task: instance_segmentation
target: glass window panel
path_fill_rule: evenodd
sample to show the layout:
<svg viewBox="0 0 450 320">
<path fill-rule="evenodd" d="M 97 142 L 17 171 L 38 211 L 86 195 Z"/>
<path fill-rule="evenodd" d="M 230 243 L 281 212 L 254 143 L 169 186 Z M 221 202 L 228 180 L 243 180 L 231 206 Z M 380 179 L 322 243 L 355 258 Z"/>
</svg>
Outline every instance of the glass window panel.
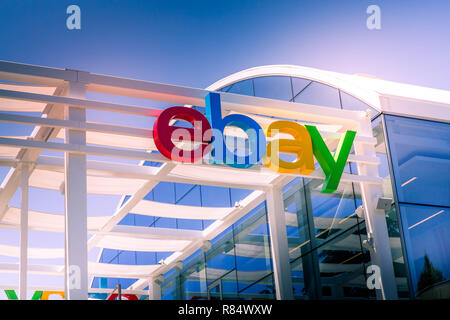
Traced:
<svg viewBox="0 0 450 320">
<path fill-rule="evenodd" d="M 392 257 L 394 268 L 394 273 L 395 275 L 399 298 L 409 298 L 409 288 L 406 270 L 405 259 L 404 259 L 400 235 L 400 231 L 398 219 L 396 209 L 397 208 L 393 205 L 391 209 L 386 212 L 386 221 L 390 243 Z"/>
<path fill-rule="evenodd" d="M 205 264 L 203 258 L 202 258 L 193 265 L 188 268 L 182 272 L 181 276 L 180 287 L 182 284 L 182 289 L 185 299 L 190 300 L 207 300 L 207 292 L 206 271 Z"/>
<path fill-rule="evenodd" d="M 136 265 L 136 255 L 134 251 L 122 251 L 119 256 L 118 262 L 120 263 L 118 264 L 131 265 Z"/>
<path fill-rule="evenodd" d="M 112 289 L 114 289 L 119 283 L 119 279 L 113 278 L 108 278 L 107 284 L 107 288 Z"/>
<path fill-rule="evenodd" d="M 239 290 L 241 290 L 269 274 L 272 270 L 270 247 L 270 239 L 267 230 L 267 219 L 265 210 L 258 210 L 253 212 L 251 216 L 237 224 L 234 225 L 234 236 L 238 285 Z M 261 230 L 266 229 L 266 231 Z"/>
<path fill-rule="evenodd" d="M 318 264 L 317 251 L 313 251 L 308 253 L 304 255 L 291 262 L 291 273 L 294 297 L 294 299 L 298 300 L 311 299 L 318 299 L 321 297 L 318 293 L 319 289 L 319 285 L 317 280 L 319 279 L 319 269 Z"/>
<path fill-rule="evenodd" d="M 220 300 L 222 299 L 221 288 L 221 280 L 220 280 L 215 283 L 209 286 L 208 292 L 209 300 Z"/>
<path fill-rule="evenodd" d="M 122 288 L 127 288 L 135 283 L 138 279 L 129 279 L 121 278 L 119 279 L 118 280 L 118 284 L 120 283 Z M 116 299 L 118 299 L 117 297 Z"/>
<path fill-rule="evenodd" d="M 226 86 L 218 90 L 218 91 L 223 92 L 228 92 L 228 91 L 231 87 L 233 85 L 229 85 L 227 86 Z"/>
<path fill-rule="evenodd" d="M 289 255 L 291 260 L 295 259 L 300 256 L 305 254 L 311 250 L 311 246 L 309 226 L 309 217 L 307 209 L 307 204 L 305 200 L 305 196 L 302 179 L 301 179 L 291 186 L 291 188 L 285 192 L 284 204 L 285 208 L 286 226 L 289 244 Z"/>
<path fill-rule="evenodd" d="M 450 279 L 450 209 L 448 208 L 426 206 L 408 205 L 400 205 L 401 219 L 403 227 L 409 266 L 413 285 L 416 292 L 424 289 L 434 284 L 445 280 Z"/>
<path fill-rule="evenodd" d="M 231 188 L 231 202 L 233 206 L 235 203 L 244 199 L 248 196 L 253 192 L 253 190 L 241 189 Z"/>
<path fill-rule="evenodd" d="M 202 220 L 186 219 L 177 219 L 177 225 L 178 229 L 195 230 L 203 230 L 203 228 L 204 224 Z"/>
<path fill-rule="evenodd" d="M 105 263 L 109 263 L 118 255 L 119 251 L 120 250 L 116 250 L 105 248 L 102 251 L 102 255 L 100 261 L 101 262 Z"/>
<path fill-rule="evenodd" d="M 202 198 L 202 202 L 204 207 L 231 207 L 230 199 L 229 188 L 218 187 L 210 186 L 202 186 L 201 188 Z"/>
<path fill-rule="evenodd" d="M 227 91 L 230 93 L 240 94 L 245 95 L 254 96 L 253 81 L 253 79 L 247 79 L 249 80 L 245 80 L 232 84 L 231 88 Z"/>
<path fill-rule="evenodd" d="M 215 221 L 213 220 L 203 220 L 203 229 L 205 229 L 209 226 Z"/>
<path fill-rule="evenodd" d="M 320 106 L 331 107 L 340 109 L 340 103 L 339 94 L 337 89 L 327 85 L 317 82 L 313 82 L 298 95 L 294 98 L 294 102 L 296 102 L 314 105 Z"/>
<path fill-rule="evenodd" d="M 306 299 L 308 298 L 306 286 L 305 288 L 305 278 L 304 273 L 302 269 L 302 265 L 301 260 L 300 258 L 295 265 L 291 263 L 291 273 L 293 289 L 294 299 L 299 300 Z"/>
<path fill-rule="evenodd" d="M 174 183 L 168 182 L 160 182 L 152 189 L 155 201 L 174 204 L 175 200 Z"/>
<path fill-rule="evenodd" d="M 198 278 L 200 280 L 194 281 L 184 281 L 184 289 L 186 294 L 185 298 L 187 299 L 185 300 L 207 300 L 206 282 L 202 276 Z"/>
<path fill-rule="evenodd" d="M 176 229 L 177 227 L 177 219 L 173 218 L 157 217 L 159 218 L 155 219 L 155 223 L 153 225 L 154 227 L 163 228 L 172 228 Z"/>
<path fill-rule="evenodd" d="M 292 86 L 294 98 L 296 96 L 309 85 L 312 81 L 307 79 L 299 78 L 292 77 Z"/>
<path fill-rule="evenodd" d="M 163 284 L 161 288 L 162 294 L 161 296 L 162 300 L 175 300 L 177 299 L 176 292 L 176 281 L 174 280 L 171 281 Z"/>
<path fill-rule="evenodd" d="M 234 251 L 230 250 L 227 251 L 225 248 L 221 248 L 223 251 L 223 253 L 216 254 L 207 261 L 207 268 L 216 269 L 215 271 L 219 269 L 223 269 L 224 274 L 235 267 Z M 216 279 L 218 274 L 217 272 L 210 272 L 208 275 L 208 281 L 212 281 Z"/>
<path fill-rule="evenodd" d="M 154 220 L 155 218 L 151 216 L 147 216 L 141 215 L 136 214 L 134 218 L 136 227 L 137 226 L 147 226 L 147 227 L 154 223 Z"/>
<path fill-rule="evenodd" d="M 186 194 L 197 187 L 198 189 L 198 185 L 179 183 L 175 183 L 175 187 L 176 199 L 177 202 L 181 199 L 186 196 Z M 198 201 L 199 203 L 199 198 Z M 198 203 L 197 205 L 199 205 Z"/>
<path fill-rule="evenodd" d="M 178 198 L 176 203 L 182 205 L 196 206 L 200 206 L 201 205 L 200 196 L 200 189 L 199 187 L 194 185 L 190 185 L 187 189 L 183 190 L 182 190 L 179 195 L 179 191 L 177 188 L 177 198 Z"/>
<path fill-rule="evenodd" d="M 369 255 L 361 246 L 361 241 L 368 238 L 364 234 L 360 233 L 358 227 L 354 226 L 317 249 L 320 273 L 320 280 L 322 288 L 321 295 L 330 299 L 357 298 L 368 298 L 374 295 L 374 291 L 367 288 L 365 275 L 366 263 L 370 261 Z"/>
<path fill-rule="evenodd" d="M 135 225 L 134 216 L 134 214 L 128 214 L 117 224 L 122 225 Z"/>
<path fill-rule="evenodd" d="M 355 213 L 356 206 L 351 183 L 341 182 L 335 192 L 331 194 L 320 193 L 323 181 L 319 180 L 309 180 L 305 179 L 305 185 L 308 204 L 312 211 L 314 223 L 315 241 L 318 245 L 330 237 L 333 237 L 337 234 L 357 223 L 358 219 Z"/>
<path fill-rule="evenodd" d="M 174 253 L 172 252 L 156 252 L 156 258 L 158 262 L 163 259 L 165 259 Z"/>
<path fill-rule="evenodd" d="M 365 111 L 368 109 L 372 111 L 372 116 L 370 117 L 374 118 L 379 112 L 362 101 L 358 99 L 353 96 L 346 93 L 342 91 L 340 91 L 342 107 L 347 110 L 352 110 Z"/>
<path fill-rule="evenodd" d="M 227 274 L 221 279 L 222 291 L 223 300 L 233 299 L 234 300 L 238 298 L 237 276 L 237 273 L 235 269 Z"/>
<path fill-rule="evenodd" d="M 399 202 L 404 202 L 421 204 L 450 206 L 450 154 L 449 150 L 450 142 L 450 124 L 392 116 L 385 116 L 396 187 Z"/>
<path fill-rule="evenodd" d="M 158 263 L 157 259 L 156 261 L 156 256 L 155 252 L 136 252 L 136 264 L 139 265 L 153 265 Z"/>
<path fill-rule="evenodd" d="M 239 227 L 240 224 L 247 220 L 255 219 L 255 217 L 260 217 L 265 214 L 266 210 L 266 205 L 265 201 L 264 201 L 251 211 L 243 217 L 241 218 L 236 222 L 235 221 L 234 227 Z"/>
<path fill-rule="evenodd" d="M 146 166 L 158 167 L 162 166 L 163 163 L 162 162 L 150 161 L 145 161 L 144 164 Z M 160 152 L 154 151 L 150 152 L 153 153 L 158 153 Z"/>
<path fill-rule="evenodd" d="M 154 200 L 154 195 L 153 190 L 147 194 L 143 199 L 146 200 L 154 201 L 155 199 Z"/>
<path fill-rule="evenodd" d="M 185 299 L 190 300 L 206 300 L 207 298 L 206 271 L 204 261 L 204 253 L 198 249 L 196 252 L 183 261 L 183 268 L 179 271 L 171 270 L 164 275 L 164 282 L 162 285 L 162 289 L 163 299 L 176 299 L 181 300 Z"/>
<path fill-rule="evenodd" d="M 273 99 L 284 100 L 288 101 L 292 99 L 292 91 L 290 78 L 285 76 L 270 76 L 264 77 L 254 78 L 254 84 L 255 96 L 260 97 Z"/>
<path fill-rule="evenodd" d="M 259 281 L 244 288 L 239 291 L 239 297 L 242 299 L 248 300 L 265 299 L 263 300 L 271 299 L 275 299 L 275 293 L 276 295 L 275 288 L 273 278 L 273 274 L 271 273 Z M 239 274 L 238 277 L 239 279 Z"/>
<path fill-rule="evenodd" d="M 220 241 L 216 241 L 211 249 L 207 252 L 206 259 L 206 263 L 207 271 L 206 269 L 207 280 L 208 284 L 209 284 L 222 277 L 226 274 L 231 270 L 235 269 L 235 261 L 234 246 L 232 230 L 230 228 L 225 234 L 219 237 Z"/>
</svg>

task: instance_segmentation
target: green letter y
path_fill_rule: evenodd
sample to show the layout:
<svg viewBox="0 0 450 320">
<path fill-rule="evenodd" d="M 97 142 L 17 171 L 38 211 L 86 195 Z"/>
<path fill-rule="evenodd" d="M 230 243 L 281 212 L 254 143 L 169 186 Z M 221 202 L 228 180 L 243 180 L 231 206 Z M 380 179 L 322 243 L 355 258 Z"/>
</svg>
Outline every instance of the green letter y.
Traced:
<svg viewBox="0 0 450 320">
<path fill-rule="evenodd" d="M 305 125 L 311 137 L 313 152 L 314 155 L 326 176 L 321 193 L 333 193 L 337 188 L 349 155 L 356 133 L 355 131 L 346 131 L 344 137 L 340 139 L 339 144 L 334 155 L 332 155 L 320 134 L 315 126 Z"/>
</svg>

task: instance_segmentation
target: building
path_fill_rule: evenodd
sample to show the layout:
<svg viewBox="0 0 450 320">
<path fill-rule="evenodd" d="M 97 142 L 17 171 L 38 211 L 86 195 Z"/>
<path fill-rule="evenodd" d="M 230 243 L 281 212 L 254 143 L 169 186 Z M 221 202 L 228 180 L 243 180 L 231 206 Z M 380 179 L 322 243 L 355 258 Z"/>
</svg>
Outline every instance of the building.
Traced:
<svg viewBox="0 0 450 320">
<path fill-rule="evenodd" d="M 104 300 L 119 283 L 123 294 L 132 299 L 411 299 L 425 297 L 448 297 L 450 272 L 450 196 L 450 92 L 387 81 L 366 75 L 350 75 L 296 66 L 263 66 L 242 71 L 220 80 L 204 90 L 110 77 L 83 72 L 0 62 L 0 96 L 1 122 L 36 126 L 31 138 L 0 137 L 0 165 L 11 167 L 0 192 L 0 227 L 21 229 L 21 246 L 0 245 L 0 255 L 20 257 L 19 265 L 3 263 L 0 272 L 20 272 L 19 293 L 27 287 L 25 257 L 65 258 L 65 266 L 79 266 L 75 270 L 62 266 L 27 265 L 29 272 L 66 275 L 65 295 L 73 299 L 90 297 Z M 317 125 L 330 150 L 334 150 L 343 132 L 353 129 L 357 134 L 337 191 L 323 194 L 324 175 L 318 165 L 312 174 L 281 174 L 269 171 L 261 163 L 246 170 L 211 164 L 187 165 L 169 161 L 159 154 L 148 131 L 135 127 L 101 123 L 104 119 L 86 119 L 86 109 L 150 117 L 159 116 L 161 109 L 134 107 L 145 99 L 159 102 L 161 106 L 185 105 L 205 114 L 205 97 L 208 92 L 220 92 L 223 113 L 247 115 L 264 128 L 279 119 Z M 64 194 L 66 216 L 28 210 L 27 187 L 55 190 Z M 86 198 L 89 193 L 123 195 L 116 212 L 100 217 L 87 217 Z M 27 229 L 51 232 L 66 232 L 66 249 L 27 248 Z M 23 193 L 22 208 L 7 206 L 20 184 Z M 70 286 L 72 271 L 85 280 L 90 275 L 90 285 Z M 103 248 L 97 262 L 87 262 L 87 252 L 94 247 Z M 122 164 L 113 158 L 140 159 L 140 165 Z M 232 140 L 246 139 L 238 129 L 226 133 Z M 104 102 L 86 97 L 89 92 L 103 95 Z M 371 265 L 379 266 L 380 276 L 373 280 L 372 273 Z M 107 161 L 90 160 L 89 155 L 106 156 Z M 59 156 L 39 155 L 42 150 L 58 152 Z M 41 112 L 46 117 L 30 116 L 24 112 Z M 379 289 L 369 289 L 367 282 L 380 284 Z M 87 245 L 78 239 L 91 234 Z M 28 223 L 21 223 L 20 216 L 28 217 Z"/>
</svg>

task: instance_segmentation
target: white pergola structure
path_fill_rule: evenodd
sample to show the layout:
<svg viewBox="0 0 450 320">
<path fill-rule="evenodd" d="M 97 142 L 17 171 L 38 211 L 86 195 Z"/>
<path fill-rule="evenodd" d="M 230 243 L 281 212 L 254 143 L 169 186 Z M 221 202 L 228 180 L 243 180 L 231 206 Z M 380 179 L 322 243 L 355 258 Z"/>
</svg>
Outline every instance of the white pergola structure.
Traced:
<svg viewBox="0 0 450 320">
<path fill-rule="evenodd" d="M 19 294 L 21 299 L 26 299 L 27 281 L 27 273 L 50 274 L 64 274 L 66 278 L 65 290 L 67 299 L 88 299 L 88 292 L 107 292 L 101 289 L 88 289 L 88 276 L 131 278 L 140 279 L 122 293 L 149 294 L 151 299 L 161 299 L 161 276 L 199 249 L 207 250 L 211 240 L 264 201 L 267 205 L 275 286 L 277 299 L 293 299 L 290 270 L 282 187 L 298 175 L 276 173 L 262 166 L 255 166 L 246 170 L 214 165 L 189 165 L 172 162 L 157 153 L 149 129 L 86 121 L 86 109 L 91 109 L 150 117 L 158 116 L 161 110 L 136 106 L 95 101 L 86 99 L 86 91 L 203 107 L 206 94 L 219 88 L 224 83 L 231 80 L 226 78 L 205 90 L 101 75 L 81 71 L 43 67 L 0 61 L 0 111 L 13 111 L 0 113 L 0 122 L 31 125 L 35 127 L 31 135 L 26 137 L 0 136 L 0 165 L 12 167 L 0 188 L 0 228 L 20 228 L 20 247 L 0 244 L 0 255 L 20 257 L 20 264 L 0 263 L 0 272 L 20 272 Z M 378 175 L 379 159 L 376 157 L 369 113 L 353 111 L 220 92 L 224 114 L 233 112 L 249 115 L 264 127 L 274 120 L 268 117 L 275 116 L 300 121 L 315 122 L 330 148 L 335 147 L 342 133 L 349 129 L 357 131 L 354 150 L 347 161 L 357 163 L 359 175 L 344 173 L 341 180 L 360 184 L 368 233 L 373 240 L 372 263 L 381 267 L 381 289 L 378 293 L 382 299 L 397 299 L 397 292 L 384 211 L 375 209 L 377 198 L 381 196 L 382 179 Z M 161 181 L 239 188 L 253 190 L 251 194 L 234 207 L 213 208 L 166 204 L 142 199 Z M 120 265 L 88 262 L 88 251 L 95 247 L 135 251 L 174 251 L 163 263 L 155 265 Z M 203 231 L 118 225 L 128 213 L 175 218 L 216 220 Z M 28 210 L 28 187 L 60 190 L 65 196 L 65 214 L 61 215 Z M 88 193 L 99 194 L 130 195 L 116 211 L 105 217 L 87 217 L 87 199 Z M 65 249 L 28 248 L 27 230 L 36 230 L 65 233 Z M 161 162 L 161 167 L 125 164 L 120 162 L 87 160 L 87 155 L 134 159 Z M 65 258 L 65 266 L 41 265 L 28 265 L 26 260 L 30 258 Z M 365 101 L 372 99 L 375 108 L 380 102 L 374 94 L 354 87 L 353 91 L 365 96 Z M 21 208 L 9 207 L 9 201 L 21 186 Z M 43 149 L 65 153 L 64 158 L 40 155 Z M 318 170 L 307 177 L 324 179 L 323 173 Z M 20 115 L 16 112 L 39 112 L 41 116 Z M 50 141 L 56 138 L 64 138 L 64 143 Z M 240 135 L 237 131 L 229 130 L 228 134 Z M 74 273 L 80 281 L 74 281 Z"/>
</svg>

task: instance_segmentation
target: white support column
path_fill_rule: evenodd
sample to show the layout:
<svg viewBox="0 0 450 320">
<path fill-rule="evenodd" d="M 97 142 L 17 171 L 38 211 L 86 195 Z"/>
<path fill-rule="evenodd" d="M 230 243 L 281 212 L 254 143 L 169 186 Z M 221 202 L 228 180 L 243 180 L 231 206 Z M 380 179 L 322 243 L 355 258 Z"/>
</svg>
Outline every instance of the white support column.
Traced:
<svg viewBox="0 0 450 320">
<path fill-rule="evenodd" d="M 285 214 L 282 190 L 282 187 L 275 186 L 266 192 L 266 196 L 268 219 L 270 234 L 271 249 L 274 272 L 274 279 L 276 291 L 276 300 L 293 300 L 293 291 L 289 258 L 289 254 L 285 218 Z"/>
<path fill-rule="evenodd" d="M 160 300 L 162 299 L 162 295 L 161 286 L 163 280 L 161 275 L 160 277 L 152 278 L 149 281 L 149 300 Z"/>
<path fill-rule="evenodd" d="M 87 238 L 87 196 L 86 155 L 66 152 L 65 155 L 65 283 L 66 299 L 71 300 L 88 300 L 88 261 Z M 86 141 L 86 133 L 81 131 L 65 129 L 65 143 L 85 145 Z M 86 113 L 85 109 L 75 107 L 71 106 L 67 106 L 65 112 L 65 120 L 86 121 Z M 85 98 L 85 87 L 83 83 L 75 82 L 69 82 L 69 97 L 78 98 Z"/>
<path fill-rule="evenodd" d="M 27 300 L 27 282 L 28 260 L 28 219 L 29 185 L 29 171 L 28 164 L 22 162 L 21 169 L 21 203 L 20 226 L 20 265 L 19 270 L 20 274 L 19 283 L 19 300 Z"/>
<path fill-rule="evenodd" d="M 377 292 L 377 298 L 385 300 L 394 300 L 398 299 L 397 289 L 393 265 L 390 243 L 384 210 L 380 210 L 376 209 L 377 198 L 382 195 L 382 191 L 381 186 L 360 182 L 361 192 L 368 235 L 371 239 L 372 246 L 371 255 L 372 264 L 379 266 L 381 274 L 381 288 Z M 357 164 L 358 174 L 373 177 L 379 177 L 378 168 L 376 166 L 359 163 Z M 355 155 L 376 156 L 375 148 L 371 145 L 355 144 Z M 366 136 L 372 136 L 371 120 L 367 117 L 360 121 L 359 134 Z"/>
</svg>

